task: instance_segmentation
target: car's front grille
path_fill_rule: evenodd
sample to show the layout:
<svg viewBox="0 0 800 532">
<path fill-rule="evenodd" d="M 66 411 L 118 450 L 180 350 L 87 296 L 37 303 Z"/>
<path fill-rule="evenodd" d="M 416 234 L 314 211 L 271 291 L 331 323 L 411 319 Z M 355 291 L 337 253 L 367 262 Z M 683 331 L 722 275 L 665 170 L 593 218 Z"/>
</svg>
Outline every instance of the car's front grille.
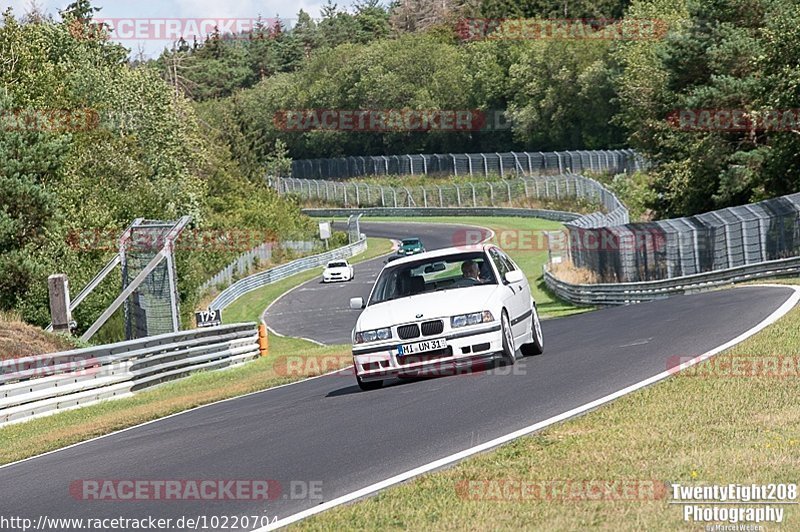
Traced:
<svg viewBox="0 0 800 532">
<path fill-rule="evenodd" d="M 418 355 L 408 355 L 400 357 L 397 357 L 397 362 L 400 367 L 425 361 L 429 361 L 452 357 L 452 351 L 451 346 L 443 349 L 422 353 Z"/>
<path fill-rule="evenodd" d="M 398 327 L 398 336 L 402 339 L 409 339 L 416 338 L 420 336 L 420 332 L 419 328 L 417 324 L 412 324 L 410 325 L 404 325 Z"/>
<path fill-rule="evenodd" d="M 423 336 L 428 336 L 442 334 L 444 326 L 442 320 L 435 320 L 422 323 L 421 328 Z"/>
</svg>

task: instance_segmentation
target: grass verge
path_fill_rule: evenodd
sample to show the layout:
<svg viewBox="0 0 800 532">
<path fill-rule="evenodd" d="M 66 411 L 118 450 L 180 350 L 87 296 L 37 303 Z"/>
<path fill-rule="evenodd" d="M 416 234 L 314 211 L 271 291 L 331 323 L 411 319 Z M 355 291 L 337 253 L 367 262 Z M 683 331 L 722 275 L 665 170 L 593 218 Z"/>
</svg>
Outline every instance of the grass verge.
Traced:
<svg viewBox="0 0 800 532">
<path fill-rule="evenodd" d="M 727 369 L 739 359 L 773 361 L 778 357 L 799 357 L 800 351 L 800 306 L 776 323 L 724 353 L 690 370 L 627 396 L 587 414 L 463 462 L 452 469 L 419 477 L 407 484 L 384 491 L 376 497 L 315 516 L 294 527 L 306 530 L 375 529 L 442 530 L 581 530 L 589 527 L 605 530 L 653 530 L 700 529 L 703 524 L 683 521 L 682 505 L 668 504 L 671 491 L 659 489 L 637 491 L 637 497 L 615 497 L 623 485 L 646 486 L 679 483 L 685 486 L 741 484 L 796 483 L 800 457 L 800 404 L 797 400 L 798 379 L 796 358 L 788 376 L 759 372 L 746 376 L 731 376 Z M 800 530 L 800 508 L 785 504 L 782 530 Z M 580 496 L 585 480 L 610 488 L 610 495 L 591 499 Z M 515 489 L 517 485 L 535 486 L 529 490 Z M 544 485 L 549 487 L 545 492 L 535 487 Z M 761 523 L 772 529 L 773 523 Z"/>
</svg>

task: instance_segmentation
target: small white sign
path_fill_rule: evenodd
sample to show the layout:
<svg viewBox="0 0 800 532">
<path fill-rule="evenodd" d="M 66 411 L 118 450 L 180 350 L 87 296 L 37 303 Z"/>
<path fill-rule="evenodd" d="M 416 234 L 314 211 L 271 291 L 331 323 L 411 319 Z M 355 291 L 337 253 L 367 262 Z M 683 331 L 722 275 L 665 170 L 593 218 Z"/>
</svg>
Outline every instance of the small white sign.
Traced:
<svg viewBox="0 0 800 532">
<path fill-rule="evenodd" d="M 325 240 L 331 238 L 331 226 L 330 222 L 320 222 L 319 227 L 320 239 Z"/>
</svg>

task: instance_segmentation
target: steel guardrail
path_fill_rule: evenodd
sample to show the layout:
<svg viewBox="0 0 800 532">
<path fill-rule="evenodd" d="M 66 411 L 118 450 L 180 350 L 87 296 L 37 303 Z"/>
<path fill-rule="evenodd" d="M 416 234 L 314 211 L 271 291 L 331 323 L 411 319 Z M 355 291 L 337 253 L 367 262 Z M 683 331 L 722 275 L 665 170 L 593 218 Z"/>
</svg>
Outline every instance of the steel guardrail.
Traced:
<svg viewBox="0 0 800 532">
<path fill-rule="evenodd" d="M 100 346 L 37 356 L 21 357 L 0 361 L 0 426 L 89 404 L 106 399 L 124 397 L 143 389 L 188 375 L 197 371 L 224 368 L 259 357 L 258 333 L 254 323 L 245 323 L 178 332 Z"/>
<path fill-rule="evenodd" d="M 603 306 L 612 306 L 643 302 L 661 299 L 671 296 L 708 290 L 735 283 L 765 278 L 789 276 L 800 274 L 800 257 L 793 257 L 724 269 L 661 280 L 620 283 L 585 284 L 575 284 L 560 279 L 549 270 L 547 264 L 544 265 L 544 280 L 549 289 L 562 299 L 578 305 Z"/>
<path fill-rule="evenodd" d="M 234 283 L 223 291 L 210 303 L 209 307 L 214 310 L 223 309 L 245 294 L 269 284 L 276 282 L 296 274 L 324 265 L 329 261 L 351 257 L 366 250 L 368 245 L 365 237 L 354 243 L 319 254 L 306 257 L 248 276 Z"/>
</svg>

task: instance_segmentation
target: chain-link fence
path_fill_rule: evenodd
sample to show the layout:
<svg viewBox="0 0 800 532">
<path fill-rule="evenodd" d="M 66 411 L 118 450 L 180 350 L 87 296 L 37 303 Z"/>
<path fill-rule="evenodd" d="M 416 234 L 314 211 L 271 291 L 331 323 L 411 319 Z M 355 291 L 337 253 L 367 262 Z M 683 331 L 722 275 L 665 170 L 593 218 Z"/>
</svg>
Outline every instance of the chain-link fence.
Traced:
<svg viewBox="0 0 800 532">
<path fill-rule="evenodd" d="M 586 217 L 585 224 L 628 223 L 627 211 L 614 194 L 594 179 L 572 174 L 554 176 L 543 176 L 470 183 L 396 187 L 353 181 L 341 182 L 326 180 L 283 178 L 272 181 L 280 193 L 297 195 L 301 198 L 319 200 L 327 204 L 348 207 L 453 207 L 524 206 L 531 200 L 563 200 L 567 202 L 581 200 L 588 204 L 601 205 L 612 218 L 599 213 Z"/>
<path fill-rule="evenodd" d="M 378 175 L 463 175 L 476 176 L 497 175 L 504 177 L 589 172 L 607 172 L 618 173 L 638 171 L 646 167 L 645 161 L 634 150 L 596 150 L 590 151 L 536 152 L 481 153 L 467 154 L 430 154 L 344 157 L 340 158 L 296 160 L 292 162 L 292 177 L 308 179 L 337 179 Z"/>
</svg>

